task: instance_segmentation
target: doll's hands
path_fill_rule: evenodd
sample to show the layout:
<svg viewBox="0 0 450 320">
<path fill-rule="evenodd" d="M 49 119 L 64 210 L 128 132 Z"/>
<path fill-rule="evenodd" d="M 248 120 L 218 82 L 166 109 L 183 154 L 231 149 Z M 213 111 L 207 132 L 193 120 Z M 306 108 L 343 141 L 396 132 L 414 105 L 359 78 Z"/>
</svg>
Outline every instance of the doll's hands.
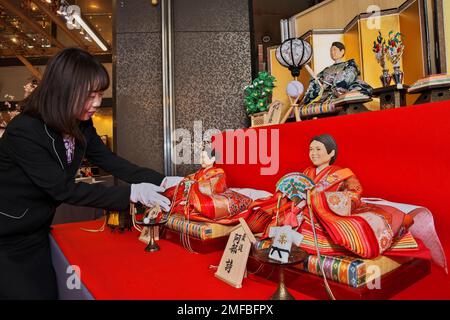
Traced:
<svg viewBox="0 0 450 320">
<path fill-rule="evenodd" d="M 141 183 L 139 184 L 132 184 L 131 187 L 130 200 L 135 203 L 139 202 L 143 204 L 148 207 L 151 207 L 159 204 L 162 209 L 166 212 L 170 210 L 170 200 L 164 196 L 158 193 L 166 190 L 164 188 L 150 183 Z"/>
</svg>

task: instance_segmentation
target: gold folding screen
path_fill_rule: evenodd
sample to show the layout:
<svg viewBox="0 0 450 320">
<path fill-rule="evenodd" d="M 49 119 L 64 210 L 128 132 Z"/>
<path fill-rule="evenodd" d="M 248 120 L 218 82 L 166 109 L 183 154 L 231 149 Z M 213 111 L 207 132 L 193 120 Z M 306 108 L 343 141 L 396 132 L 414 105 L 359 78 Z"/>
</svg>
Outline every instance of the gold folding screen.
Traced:
<svg viewBox="0 0 450 320">
<path fill-rule="evenodd" d="M 410 0 L 405 2 L 398 8 L 383 11 L 379 17 L 378 28 L 374 28 L 373 20 L 369 14 L 363 13 L 356 17 L 341 30 L 331 29 L 312 30 L 300 37 L 311 42 L 314 51 L 311 66 L 318 74 L 325 67 L 332 64 L 329 54 L 330 45 L 334 41 L 342 41 L 346 46 L 346 60 L 354 59 L 361 69 L 361 78 L 375 88 L 381 87 L 380 77 L 382 70 L 376 59 L 372 49 L 379 30 L 386 39 L 390 31 L 401 32 L 403 41 L 405 45 L 405 53 L 400 62 L 401 69 L 404 73 L 404 84 L 411 85 L 417 80 L 425 76 L 425 63 L 424 50 L 425 46 L 423 38 L 424 31 L 422 24 L 420 0 Z M 270 72 L 277 78 L 277 87 L 274 91 L 273 98 L 284 102 L 288 101 L 285 92 L 286 85 L 292 78 L 289 71 L 278 63 L 275 56 L 276 46 L 269 49 L 269 64 L 271 68 Z M 445 23 L 450 27 L 450 1 L 445 1 Z M 303 69 L 299 80 L 303 83 L 306 90 L 310 76 Z M 410 95 L 407 99 L 407 104 L 412 104 L 417 97 Z M 393 73 L 393 65 L 388 61 L 386 65 Z M 445 36 L 450 44 L 450 31 Z M 450 54 L 450 46 L 447 46 L 447 58 Z M 446 65 L 450 68 L 450 64 Z"/>
</svg>

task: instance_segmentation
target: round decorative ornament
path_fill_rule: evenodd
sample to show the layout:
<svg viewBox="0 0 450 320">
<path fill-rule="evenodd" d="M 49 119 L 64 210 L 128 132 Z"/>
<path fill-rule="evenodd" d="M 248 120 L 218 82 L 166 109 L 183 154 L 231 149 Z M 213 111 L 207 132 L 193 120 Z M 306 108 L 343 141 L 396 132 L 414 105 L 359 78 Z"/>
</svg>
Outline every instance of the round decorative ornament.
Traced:
<svg viewBox="0 0 450 320">
<path fill-rule="evenodd" d="M 304 91 L 304 87 L 302 83 L 298 81 L 294 80 L 295 81 L 291 81 L 287 86 L 286 91 L 289 97 L 293 98 L 297 98 L 302 95 Z"/>
</svg>

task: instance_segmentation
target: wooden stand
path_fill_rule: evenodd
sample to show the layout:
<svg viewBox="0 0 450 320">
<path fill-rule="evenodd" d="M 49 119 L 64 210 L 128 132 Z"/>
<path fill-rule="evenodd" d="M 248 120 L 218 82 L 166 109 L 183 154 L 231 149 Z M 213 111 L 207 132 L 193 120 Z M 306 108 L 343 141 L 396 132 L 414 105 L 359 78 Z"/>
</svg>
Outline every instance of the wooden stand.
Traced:
<svg viewBox="0 0 450 320">
<path fill-rule="evenodd" d="M 361 113 L 371 111 L 362 103 L 371 101 L 373 99 L 370 99 L 363 102 L 357 101 L 358 102 L 353 102 L 343 103 L 339 105 L 337 105 L 335 110 L 336 111 L 327 113 L 305 116 L 303 116 L 305 121 L 306 120 L 335 116 L 348 115 Z"/>
<path fill-rule="evenodd" d="M 371 111 L 361 102 L 355 102 L 351 103 L 347 103 L 337 106 L 337 107 L 339 111 L 338 115 L 345 115 L 356 114 Z M 367 100 L 370 101 L 372 100 Z"/>
<path fill-rule="evenodd" d="M 414 105 L 436 102 L 450 100 L 450 87 L 448 84 L 440 87 L 438 86 L 432 86 L 421 88 L 421 89 L 417 91 L 411 92 L 412 94 L 419 93 L 421 94 L 417 100 L 415 101 Z"/>
<path fill-rule="evenodd" d="M 378 88 L 373 90 L 373 96 L 380 98 L 380 109 L 382 110 L 401 107 L 406 106 L 406 99 L 407 89 L 410 87 L 406 85 L 393 85 L 391 86 Z"/>
<path fill-rule="evenodd" d="M 291 107 L 290 107 L 285 115 L 282 120 L 281 123 L 284 123 L 288 120 L 293 110 L 294 112 L 297 123 L 301 121 L 300 112 L 300 108 L 299 101 L 302 95 L 297 96 L 299 97 L 293 98 L 289 96 Z"/>
<path fill-rule="evenodd" d="M 223 251 L 226 246 L 227 242 L 229 238 L 229 235 L 226 236 L 204 240 L 189 236 L 189 241 L 192 249 L 196 252 L 201 254 L 205 254 L 217 251 Z M 178 232 L 172 230 L 164 226 L 160 232 L 160 238 L 171 241 L 183 246 L 182 235 Z"/>
<path fill-rule="evenodd" d="M 395 270 L 382 276 L 380 281 L 381 285 L 381 289 L 369 289 L 366 285 L 356 288 L 351 287 L 347 285 L 329 280 L 328 283 L 334 295 L 337 300 L 368 300 L 379 299 L 383 300 L 391 298 L 426 276 L 430 273 L 431 265 L 429 260 L 414 259 L 404 264 Z M 329 298 L 323 283 L 323 278 L 319 276 L 290 267 L 285 270 L 285 281 L 289 288 L 318 299 L 328 300 Z M 276 282 L 278 280 L 272 268 L 263 267 L 256 275 L 267 278 L 272 281 Z M 248 265 L 248 271 L 253 272 L 259 268 L 261 264 L 254 258 L 250 257 Z"/>
</svg>

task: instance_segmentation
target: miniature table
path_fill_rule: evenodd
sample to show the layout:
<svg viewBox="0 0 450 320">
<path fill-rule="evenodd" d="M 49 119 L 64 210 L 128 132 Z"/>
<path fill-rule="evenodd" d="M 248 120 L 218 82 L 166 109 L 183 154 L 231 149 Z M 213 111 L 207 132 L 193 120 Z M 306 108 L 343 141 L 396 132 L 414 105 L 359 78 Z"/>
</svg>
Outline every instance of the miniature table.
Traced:
<svg viewBox="0 0 450 320">
<path fill-rule="evenodd" d="M 279 273 L 279 282 L 278 287 L 275 293 L 271 296 L 270 300 L 296 300 L 289 292 L 285 284 L 284 279 L 284 270 L 286 266 L 298 264 L 302 262 L 307 259 L 308 255 L 307 253 L 296 246 L 292 246 L 292 249 L 287 263 L 285 263 L 269 258 L 270 248 L 259 250 L 252 247 L 251 255 L 259 262 L 263 264 L 269 264 L 278 267 Z"/>
<path fill-rule="evenodd" d="M 419 93 L 421 94 L 414 104 L 415 105 L 434 102 L 450 100 L 450 84 L 445 84 L 441 85 L 435 85 L 427 86 L 410 93 L 413 94 Z"/>
<path fill-rule="evenodd" d="M 161 250 L 155 239 L 155 233 L 156 229 L 163 225 L 167 223 L 168 219 L 164 219 L 162 220 L 157 222 L 153 220 L 150 220 L 150 222 L 146 223 L 142 221 L 136 221 L 136 224 L 143 226 L 148 228 L 148 230 L 150 237 L 149 243 L 145 249 L 146 252 L 153 252 Z"/>
<path fill-rule="evenodd" d="M 406 99 L 407 89 L 410 87 L 406 85 L 392 85 L 392 86 L 377 88 L 373 90 L 373 96 L 380 98 L 380 108 L 381 110 L 401 107 L 406 106 Z"/>
</svg>

